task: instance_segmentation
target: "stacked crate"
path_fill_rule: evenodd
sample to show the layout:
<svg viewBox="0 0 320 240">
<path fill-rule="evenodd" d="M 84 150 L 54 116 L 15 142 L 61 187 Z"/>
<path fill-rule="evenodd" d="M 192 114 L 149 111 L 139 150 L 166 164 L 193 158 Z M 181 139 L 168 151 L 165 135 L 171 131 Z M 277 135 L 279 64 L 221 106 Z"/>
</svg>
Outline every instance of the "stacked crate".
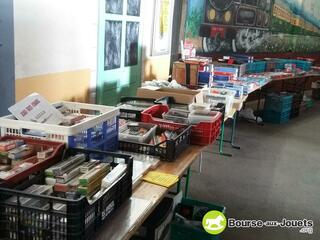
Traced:
<svg viewBox="0 0 320 240">
<path fill-rule="evenodd" d="M 291 112 L 292 108 L 293 97 L 291 94 L 287 93 L 271 93 L 266 96 L 263 115 L 263 119 L 265 122 L 276 123 L 287 123 L 290 119 Z"/>
<path fill-rule="evenodd" d="M 316 100 L 319 100 L 320 98 L 320 81 L 315 81 L 317 82 L 313 82 L 312 85 L 312 98 Z"/>
<path fill-rule="evenodd" d="M 290 119 L 298 117 L 300 113 L 300 109 L 303 98 L 303 94 L 301 93 L 289 93 L 293 95 L 292 104 L 292 108 L 290 116 Z"/>
<path fill-rule="evenodd" d="M 267 63 L 266 61 L 256 61 L 258 62 L 247 63 L 246 66 L 246 74 L 251 74 L 264 72 L 266 71 Z"/>
</svg>

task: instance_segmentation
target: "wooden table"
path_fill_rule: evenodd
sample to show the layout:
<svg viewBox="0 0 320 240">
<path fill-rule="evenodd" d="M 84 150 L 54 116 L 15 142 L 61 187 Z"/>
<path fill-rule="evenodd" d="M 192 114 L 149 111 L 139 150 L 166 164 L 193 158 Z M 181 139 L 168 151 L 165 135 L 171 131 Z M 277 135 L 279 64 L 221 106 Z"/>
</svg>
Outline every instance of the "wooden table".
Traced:
<svg viewBox="0 0 320 240">
<path fill-rule="evenodd" d="M 129 239 L 153 211 L 169 191 L 169 189 L 146 182 L 142 182 L 133 192 L 131 199 L 124 203 L 123 206 L 114 213 L 110 220 L 105 223 L 98 232 L 95 239 L 100 240 L 110 240 Z M 197 158 L 204 148 L 205 147 L 191 145 L 180 155 L 176 161 L 172 162 L 161 162 L 156 171 L 177 175 L 181 178 L 185 172 Z"/>
</svg>

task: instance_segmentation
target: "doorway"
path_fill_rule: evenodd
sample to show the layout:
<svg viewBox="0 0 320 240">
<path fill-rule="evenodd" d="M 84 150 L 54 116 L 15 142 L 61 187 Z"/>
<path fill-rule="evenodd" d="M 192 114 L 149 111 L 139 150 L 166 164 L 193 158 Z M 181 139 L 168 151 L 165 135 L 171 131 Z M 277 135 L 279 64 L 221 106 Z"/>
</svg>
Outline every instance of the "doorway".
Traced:
<svg viewBox="0 0 320 240">
<path fill-rule="evenodd" d="M 142 45 L 141 4 L 142 0 L 100 0 L 99 11 L 99 32 L 98 55 L 98 70 L 97 93 L 97 104 L 112 105 L 117 104 L 122 96 L 135 96 L 137 88 L 141 86 L 141 63 Z"/>
</svg>

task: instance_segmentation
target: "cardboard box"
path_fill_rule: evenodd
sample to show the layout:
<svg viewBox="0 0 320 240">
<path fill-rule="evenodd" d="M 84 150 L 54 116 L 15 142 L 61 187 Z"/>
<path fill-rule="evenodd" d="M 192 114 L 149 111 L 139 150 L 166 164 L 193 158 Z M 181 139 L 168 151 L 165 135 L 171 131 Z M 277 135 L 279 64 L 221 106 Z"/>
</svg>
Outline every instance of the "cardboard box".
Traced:
<svg viewBox="0 0 320 240">
<path fill-rule="evenodd" d="M 172 79 L 176 80 L 179 84 L 187 84 L 194 85 L 194 86 L 198 85 L 198 78 L 199 64 L 190 64 L 189 80 L 188 78 L 187 80 L 187 74 L 188 76 L 186 69 L 186 64 L 183 62 L 176 62 L 173 64 Z"/>
<path fill-rule="evenodd" d="M 176 102 L 176 103 L 185 104 L 190 104 L 195 102 L 198 103 L 203 103 L 203 96 L 201 91 L 191 90 L 181 89 L 161 88 L 156 88 L 142 87 L 137 89 L 137 97 L 149 98 L 154 99 L 158 99 L 160 98 L 169 96 L 174 98 Z"/>
</svg>

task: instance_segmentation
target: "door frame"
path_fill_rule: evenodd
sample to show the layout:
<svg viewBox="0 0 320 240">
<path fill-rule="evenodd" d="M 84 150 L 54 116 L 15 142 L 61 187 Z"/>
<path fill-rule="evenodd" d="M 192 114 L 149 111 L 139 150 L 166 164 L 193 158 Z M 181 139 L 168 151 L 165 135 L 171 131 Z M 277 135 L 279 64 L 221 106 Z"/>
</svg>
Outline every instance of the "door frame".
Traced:
<svg viewBox="0 0 320 240">
<path fill-rule="evenodd" d="M 127 16 L 127 0 L 123 0 L 123 15 L 113 14 L 109 14 L 105 13 L 105 0 L 99 0 L 99 10 L 98 33 L 98 40 L 97 57 L 98 55 L 97 66 L 96 103 L 100 104 L 103 103 L 105 93 L 103 89 L 110 90 L 113 95 L 115 93 L 111 91 L 117 91 L 116 95 L 117 94 L 121 94 L 121 89 L 130 89 L 130 87 L 137 87 L 141 86 L 142 70 L 143 65 L 142 52 L 143 38 L 142 40 L 143 32 L 143 10 L 144 0 L 141 0 L 140 7 L 140 16 Z M 105 70 L 105 61 L 104 57 L 105 45 L 105 22 L 107 18 L 111 21 L 122 21 L 121 54 L 121 67 L 116 69 L 109 70 Z M 138 64 L 133 66 L 125 66 L 125 58 L 126 32 L 127 22 L 139 22 L 139 30 L 138 53 Z M 105 81 L 107 74 L 117 74 L 122 75 L 118 73 L 123 71 L 123 76 L 125 76 L 125 82 L 113 81 Z M 130 72 L 134 69 L 138 71 L 139 79 L 132 83 L 129 78 L 130 78 Z M 108 87 L 104 87 L 105 84 L 110 84 L 110 88 Z"/>
<path fill-rule="evenodd" d="M 0 105 L 0 116 L 8 114 L 8 108 L 15 103 L 15 66 L 14 43 L 14 19 L 13 0 L 1 0 L 0 3 L 0 46 L 0 94 L 1 98 Z"/>
</svg>

